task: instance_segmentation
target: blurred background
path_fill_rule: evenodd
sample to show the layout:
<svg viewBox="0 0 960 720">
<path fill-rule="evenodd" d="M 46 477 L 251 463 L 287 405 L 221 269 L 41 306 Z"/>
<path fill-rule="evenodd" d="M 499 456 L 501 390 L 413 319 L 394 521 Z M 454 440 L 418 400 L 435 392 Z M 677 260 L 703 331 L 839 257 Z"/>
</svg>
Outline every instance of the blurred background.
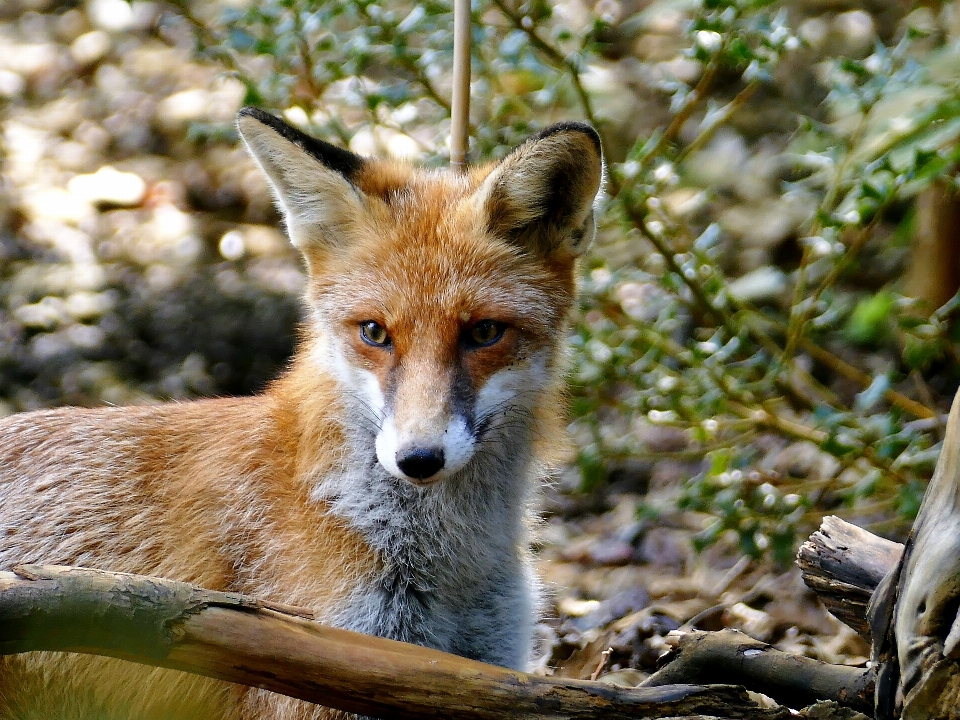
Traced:
<svg viewBox="0 0 960 720">
<path fill-rule="evenodd" d="M 652 668 L 670 629 L 738 627 L 779 647 L 834 662 L 863 663 L 866 643 L 821 610 L 790 567 L 798 544 L 828 514 L 838 514 L 890 538 L 905 536 L 938 456 L 946 414 L 960 379 L 957 318 L 960 281 L 960 214 L 956 178 L 960 124 L 960 3 L 832 0 L 478 0 L 474 1 L 471 158 L 496 159 L 546 123 L 585 118 L 601 130 L 609 163 L 598 242 L 582 266 L 582 301 L 570 332 L 570 455 L 545 493 L 539 557 L 552 597 L 543 633 L 544 671 L 590 677 L 600 666 L 614 681 L 633 682 Z M 312 134 L 364 154 L 393 155 L 438 168 L 447 164 L 453 11 L 446 3 L 288 0 L 196 2 L 4 0 L 0 19 L 0 414 L 59 405 L 132 404 L 257 392 L 282 370 L 295 345 L 303 272 L 280 229 L 267 185 L 239 145 L 232 120 L 245 103 L 266 107 Z"/>
</svg>

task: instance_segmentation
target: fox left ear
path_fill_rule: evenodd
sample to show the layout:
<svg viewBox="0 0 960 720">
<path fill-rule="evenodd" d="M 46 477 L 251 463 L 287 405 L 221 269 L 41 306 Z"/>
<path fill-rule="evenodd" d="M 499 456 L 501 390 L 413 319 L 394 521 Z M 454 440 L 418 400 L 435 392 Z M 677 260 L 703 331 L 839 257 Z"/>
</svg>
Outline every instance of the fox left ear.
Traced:
<svg viewBox="0 0 960 720">
<path fill-rule="evenodd" d="M 590 244 L 595 233 L 593 206 L 603 175 L 603 158 L 599 134 L 590 126 L 582 123 L 567 122 L 550 126 L 515 149 L 484 179 L 476 195 L 487 213 L 489 230 L 494 234 L 540 255 L 572 258 L 581 255 Z"/>
<path fill-rule="evenodd" d="M 364 217 L 363 196 L 352 182 L 364 167 L 365 159 L 349 151 L 311 137 L 275 116 L 256 108 L 248 107 L 241 110 L 238 116 L 238 130 L 249 151 L 266 175 L 285 220 L 292 243 L 306 254 L 316 250 L 337 248 Z"/>
</svg>

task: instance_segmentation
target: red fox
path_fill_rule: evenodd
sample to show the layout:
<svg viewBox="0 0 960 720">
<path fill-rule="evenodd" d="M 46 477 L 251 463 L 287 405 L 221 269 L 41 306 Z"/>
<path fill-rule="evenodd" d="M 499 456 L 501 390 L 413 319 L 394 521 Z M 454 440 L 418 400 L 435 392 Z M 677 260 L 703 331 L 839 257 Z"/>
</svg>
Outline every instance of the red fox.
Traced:
<svg viewBox="0 0 960 720">
<path fill-rule="evenodd" d="M 459 175 L 360 156 L 312 138 L 264 111 L 247 107 L 238 114 L 239 134 L 271 184 L 292 242 L 302 253 L 308 274 L 302 342 L 288 370 L 260 396 L 141 407 L 49 410 L 12 416 L 0 422 L 0 570 L 21 563 L 65 564 L 154 575 L 311 608 L 328 624 L 430 647 L 513 668 L 524 668 L 530 653 L 539 592 L 526 547 L 531 498 L 562 431 L 560 380 L 567 317 L 575 298 L 575 262 L 594 237 L 594 203 L 604 171 L 599 136 L 589 125 L 558 123 L 526 141 L 498 163 Z M 336 713 L 270 693 L 111 659 L 49 653 L 30 653 L 0 659 L 0 718 L 323 718 Z"/>
</svg>

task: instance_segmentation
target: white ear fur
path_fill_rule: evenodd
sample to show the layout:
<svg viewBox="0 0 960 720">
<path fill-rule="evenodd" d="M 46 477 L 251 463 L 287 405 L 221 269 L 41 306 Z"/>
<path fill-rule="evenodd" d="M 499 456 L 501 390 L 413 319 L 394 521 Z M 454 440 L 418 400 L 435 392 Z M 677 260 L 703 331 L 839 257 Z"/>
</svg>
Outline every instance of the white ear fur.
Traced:
<svg viewBox="0 0 960 720">
<path fill-rule="evenodd" d="M 362 168 L 364 161 L 361 157 L 308 136 L 272 115 L 254 108 L 243 108 L 238 117 L 238 128 L 245 145 L 268 179 L 286 223 L 291 242 L 302 251 L 318 246 L 334 247 L 340 242 L 345 231 L 363 217 L 363 201 L 359 191 L 349 181 L 351 176 Z"/>
<path fill-rule="evenodd" d="M 490 231 L 528 250 L 549 255 L 579 256 L 589 247 L 595 233 L 593 205 L 603 177 L 603 160 L 599 137 L 592 127 L 579 123 L 561 123 L 548 128 L 515 149 L 488 175 L 477 192 L 477 198 L 487 214 Z"/>
</svg>

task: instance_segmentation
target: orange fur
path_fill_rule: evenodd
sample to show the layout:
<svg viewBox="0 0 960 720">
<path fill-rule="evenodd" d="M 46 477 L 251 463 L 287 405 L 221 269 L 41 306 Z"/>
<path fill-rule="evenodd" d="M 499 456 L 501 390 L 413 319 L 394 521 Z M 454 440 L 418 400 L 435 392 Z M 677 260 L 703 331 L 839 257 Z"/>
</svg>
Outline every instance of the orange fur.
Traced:
<svg viewBox="0 0 960 720">
<path fill-rule="evenodd" d="M 320 614 L 346 592 L 354 578 L 371 573 L 376 559 L 361 539 L 310 499 L 303 471 L 316 472 L 336 460 L 317 451 L 338 441 L 339 430 L 330 421 L 304 425 L 296 394 L 258 398 L 217 400 L 153 407 L 47 411 L 12 417 L 2 427 L 10 450 L 0 453 L 4 467 L 0 477 L 38 477 L 22 496 L 31 496 L 30 519 L 15 526 L 4 538 L 4 561 L 68 564 L 168 577 L 216 589 L 240 591 L 279 602 L 313 606 Z M 92 707 L 116 707 L 120 717 L 207 717 L 235 705 L 224 717 L 235 717 L 239 706 L 235 691 L 222 683 L 103 658 L 32 653 L 0 659 L 0 717 L 20 717 L 19 709 L 37 703 L 50 708 L 79 706 L 81 697 Z M 317 386 L 312 402 L 336 402 Z M 115 477 L 112 459 L 122 460 L 123 477 Z"/>
</svg>

